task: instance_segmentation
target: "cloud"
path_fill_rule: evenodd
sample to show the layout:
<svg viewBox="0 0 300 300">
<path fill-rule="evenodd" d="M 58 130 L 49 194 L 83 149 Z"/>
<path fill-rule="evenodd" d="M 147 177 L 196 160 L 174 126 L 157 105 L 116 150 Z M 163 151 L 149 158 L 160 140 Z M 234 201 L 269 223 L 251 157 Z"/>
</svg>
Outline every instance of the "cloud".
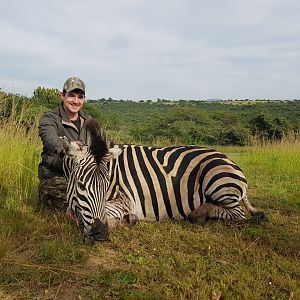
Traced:
<svg viewBox="0 0 300 300">
<path fill-rule="evenodd" d="M 21 3 L 15 0 L 3 0 L 2 9 L 0 13 L 0 33 L 3 41 L 0 50 L 0 86 L 14 86 L 15 92 L 30 95 L 37 85 L 60 88 L 67 76 L 76 75 L 86 81 L 90 98 L 110 97 L 120 99 L 154 99 L 158 98 L 177 99 L 203 99 L 212 97 L 229 98 L 299 98 L 300 86 L 296 76 L 300 66 L 299 53 L 300 48 L 298 18 L 300 3 L 290 0 L 215 1 L 178 0 L 148 1 L 144 0 L 80 1 L 46 1 L 42 6 L 38 0 L 30 0 Z"/>
</svg>

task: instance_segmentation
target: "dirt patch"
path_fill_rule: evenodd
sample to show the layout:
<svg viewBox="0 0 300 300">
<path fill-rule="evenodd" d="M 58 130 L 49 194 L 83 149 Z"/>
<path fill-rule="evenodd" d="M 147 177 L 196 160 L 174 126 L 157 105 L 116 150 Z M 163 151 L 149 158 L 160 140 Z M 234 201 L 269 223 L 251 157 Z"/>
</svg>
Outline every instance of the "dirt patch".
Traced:
<svg viewBox="0 0 300 300">
<path fill-rule="evenodd" d="M 43 270 L 47 273 L 52 274 L 63 274 L 61 282 L 51 283 L 44 283 L 33 285 L 28 282 L 29 286 L 20 286 L 12 292 L 5 291 L 0 289 L 0 300 L 27 299 L 40 299 L 44 300 L 51 299 L 62 299 L 67 300 L 80 299 L 81 293 L 85 291 L 83 289 L 85 280 L 97 272 L 101 273 L 116 269 L 116 270 L 125 268 L 127 266 L 119 259 L 116 251 L 112 249 L 107 249 L 100 247 L 102 249 L 89 249 L 85 261 L 69 265 L 49 265 L 42 263 L 32 261 L 32 259 L 28 253 L 22 252 L 7 253 L 5 257 L 0 260 L 0 265 L 2 264 L 11 269 L 17 268 L 20 269 L 24 268 L 27 272 L 38 270 Z M 49 281 L 51 276 L 49 274 Z"/>
<path fill-rule="evenodd" d="M 12 296 L 5 292 L 0 289 L 0 299 L 3 300 L 10 300 L 14 299 Z"/>
<path fill-rule="evenodd" d="M 91 272 L 95 272 L 99 270 L 108 269 L 119 269 L 125 267 L 124 263 L 117 262 L 119 261 L 115 259 L 117 254 L 116 254 L 114 250 L 110 249 L 106 249 L 100 253 L 102 254 L 100 255 L 92 255 L 90 254 L 88 258 L 84 263 L 81 268 L 82 272 L 84 269 L 87 273 Z"/>
<path fill-rule="evenodd" d="M 79 299 L 78 296 L 78 292 L 79 288 L 80 287 L 73 283 L 71 284 L 61 284 L 56 288 L 52 288 L 48 296 L 50 298 L 44 298 L 47 299 L 66 300 L 70 300 Z"/>
</svg>

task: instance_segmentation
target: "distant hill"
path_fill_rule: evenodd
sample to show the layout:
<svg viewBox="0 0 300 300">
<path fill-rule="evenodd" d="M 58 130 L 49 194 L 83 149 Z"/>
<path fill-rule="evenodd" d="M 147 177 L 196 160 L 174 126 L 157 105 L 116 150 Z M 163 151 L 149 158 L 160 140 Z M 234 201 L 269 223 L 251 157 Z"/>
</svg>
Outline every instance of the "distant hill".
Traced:
<svg viewBox="0 0 300 300">
<path fill-rule="evenodd" d="M 220 98 L 209 98 L 207 99 L 206 100 L 206 101 L 213 102 L 214 102 L 227 101 Z"/>
</svg>

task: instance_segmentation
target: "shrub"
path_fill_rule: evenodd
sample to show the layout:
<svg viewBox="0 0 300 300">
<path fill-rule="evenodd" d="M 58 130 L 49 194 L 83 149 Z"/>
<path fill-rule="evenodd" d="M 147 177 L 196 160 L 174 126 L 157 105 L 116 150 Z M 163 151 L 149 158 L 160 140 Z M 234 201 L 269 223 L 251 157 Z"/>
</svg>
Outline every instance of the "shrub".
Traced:
<svg viewBox="0 0 300 300">
<path fill-rule="evenodd" d="M 60 92 L 58 89 L 54 88 L 49 88 L 39 87 L 35 89 L 33 93 L 32 100 L 42 104 L 58 104 L 60 100 Z"/>
<path fill-rule="evenodd" d="M 291 127 L 291 125 L 287 118 L 283 116 L 274 116 L 264 113 L 260 113 L 260 114 L 253 118 L 250 122 L 251 127 L 252 129 L 252 133 L 262 138 L 265 138 L 270 140 L 273 139 L 277 140 L 282 138 L 290 131 Z"/>
</svg>

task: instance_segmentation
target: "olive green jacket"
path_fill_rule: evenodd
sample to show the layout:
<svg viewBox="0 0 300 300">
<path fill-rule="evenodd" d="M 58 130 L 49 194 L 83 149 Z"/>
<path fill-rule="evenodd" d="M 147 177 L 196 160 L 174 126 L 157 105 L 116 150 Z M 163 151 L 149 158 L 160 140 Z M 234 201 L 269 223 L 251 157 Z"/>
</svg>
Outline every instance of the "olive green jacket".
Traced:
<svg viewBox="0 0 300 300">
<path fill-rule="evenodd" d="M 46 112 L 41 118 L 39 124 L 39 135 L 43 144 L 43 150 L 41 155 L 42 159 L 38 169 L 38 176 L 42 178 L 47 178 L 57 176 L 63 176 L 63 164 L 62 160 L 63 156 L 63 146 L 60 137 L 65 136 L 72 141 L 80 141 L 88 145 L 89 138 L 85 126 L 85 120 L 92 118 L 89 114 L 82 111 L 79 112 L 81 128 L 79 133 L 77 127 L 69 120 L 62 103 L 51 112 Z"/>
</svg>

